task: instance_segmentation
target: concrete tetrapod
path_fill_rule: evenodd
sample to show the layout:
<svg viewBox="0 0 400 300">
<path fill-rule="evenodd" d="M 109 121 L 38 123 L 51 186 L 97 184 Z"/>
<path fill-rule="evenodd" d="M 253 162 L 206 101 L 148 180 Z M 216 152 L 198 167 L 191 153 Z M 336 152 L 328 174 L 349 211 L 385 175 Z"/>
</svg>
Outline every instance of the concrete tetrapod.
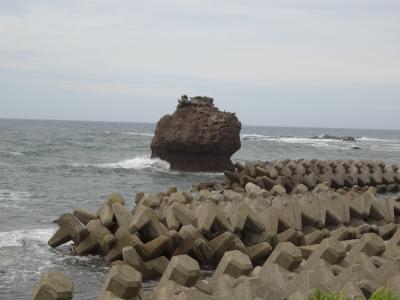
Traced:
<svg viewBox="0 0 400 300">
<path fill-rule="evenodd" d="M 67 276 L 62 273 L 45 273 L 41 278 L 37 285 L 34 289 L 32 294 L 29 300 L 68 300 L 72 299 L 73 295 L 73 283 Z"/>
<path fill-rule="evenodd" d="M 302 254 L 300 249 L 296 247 L 293 243 L 289 242 L 285 242 L 283 243 L 279 243 L 270 256 L 267 260 L 268 263 L 275 263 L 288 270 L 291 271 L 295 269 L 299 266 L 303 259 Z"/>
<path fill-rule="evenodd" d="M 109 298 L 114 295 L 122 299 L 135 299 L 139 294 L 142 284 L 142 277 L 141 273 L 136 270 L 132 267 L 124 264 L 114 265 L 111 270 L 103 286 L 99 299 L 101 300 Z"/>
<path fill-rule="evenodd" d="M 154 292 L 154 299 L 168 299 L 169 296 L 171 299 L 174 294 L 176 289 L 184 287 L 193 287 L 198 281 L 200 277 L 200 267 L 197 261 L 193 259 L 187 255 L 180 255 L 173 257 L 168 265 L 166 270 L 163 275 Z"/>
</svg>

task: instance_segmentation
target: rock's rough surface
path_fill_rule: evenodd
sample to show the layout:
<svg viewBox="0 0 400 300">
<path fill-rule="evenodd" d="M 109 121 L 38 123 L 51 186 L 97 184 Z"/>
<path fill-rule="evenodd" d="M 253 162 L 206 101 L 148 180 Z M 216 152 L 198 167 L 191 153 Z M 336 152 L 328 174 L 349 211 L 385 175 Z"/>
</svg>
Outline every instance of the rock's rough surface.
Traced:
<svg viewBox="0 0 400 300">
<path fill-rule="evenodd" d="M 189 100 L 186 96 L 182 96 L 176 111 L 171 115 L 167 115 L 161 118 L 157 125 L 154 138 L 151 145 L 152 153 L 152 157 L 157 157 L 169 162 L 171 169 L 185 171 L 221 171 L 230 170 L 234 168 L 230 158 L 241 146 L 240 136 L 241 124 L 234 113 L 223 112 L 213 105 L 213 99 L 208 97 L 194 97 Z"/>
</svg>

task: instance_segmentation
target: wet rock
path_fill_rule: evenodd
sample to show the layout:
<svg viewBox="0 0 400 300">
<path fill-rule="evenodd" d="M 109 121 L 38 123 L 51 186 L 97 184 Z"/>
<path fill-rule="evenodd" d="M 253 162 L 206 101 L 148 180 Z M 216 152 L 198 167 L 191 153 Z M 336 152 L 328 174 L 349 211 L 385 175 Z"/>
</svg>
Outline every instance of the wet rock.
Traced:
<svg viewBox="0 0 400 300">
<path fill-rule="evenodd" d="M 87 230 L 81 222 L 73 215 L 68 213 L 69 214 L 64 214 L 59 218 L 57 222 L 60 228 L 56 232 L 48 242 L 48 245 L 54 248 L 59 246 L 72 240 L 77 246 L 85 239 L 88 234 Z"/>
<path fill-rule="evenodd" d="M 314 136 L 310 138 L 315 139 L 322 139 L 335 140 L 339 140 L 347 142 L 355 142 L 356 140 L 356 138 L 351 136 L 335 136 L 327 134 L 325 134 L 321 136 Z"/>
<path fill-rule="evenodd" d="M 233 169 L 234 167 L 230 159 L 233 154 L 241 148 L 240 136 L 241 124 L 235 115 L 231 113 L 219 111 L 207 97 L 196 97 L 191 100 L 184 101 L 179 104 L 176 111 L 171 115 L 166 115 L 158 122 L 154 137 L 151 144 L 152 152 L 152 157 L 157 157 L 170 162 L 171 169 L 185 171 L 223 171 Z"/>
<path fill-rule="evenodd" d="M 88 222 L 87 229 L 89 234 L 85 240 L 76 247 L 75 251 L 77 255 L 84 255 L 95 252 L 99 247 L 103 254 L 108 254 L 115 245 L 116 245 L 117 241 L 115 237 L 107 227 L 103 225 L 99 219 Z"/>
</svg>

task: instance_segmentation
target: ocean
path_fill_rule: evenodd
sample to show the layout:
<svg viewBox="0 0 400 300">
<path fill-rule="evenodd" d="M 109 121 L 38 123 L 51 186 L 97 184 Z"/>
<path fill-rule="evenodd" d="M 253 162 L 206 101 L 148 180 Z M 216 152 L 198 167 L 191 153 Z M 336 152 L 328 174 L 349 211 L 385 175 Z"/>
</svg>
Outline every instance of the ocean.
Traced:
<svg viewBox="0 0 400 300">
<path fill-rule="evenodd" d="M 192 184 L 204 181 L 218 181 L 223 179 L 222 173 L 184 173 L 169 170 L 169 163 L 156 159 L 150 159 L 150 144 L 156 124 L 63 121 L 15 120 L 0 119 L 0 299 L 26 299 L 43 272 L 50 271 L 63 271 L 75 282 L 75 299 L 96 299 L 102 283 L 107 274 L 108 267 L 99 256 L 75 257 L 69 255 L 68 245 L 51 250 L 47 245 L 47 241 L 56 229 L 54 222 L 62 213 L 71 212 L 74 208 L 81 207 L 95 211 L 111 191 L 120 192 L 126 199 L 129 207 L 133 208 L 135 192 L 164 191 L 172 185 L 182 190 L 190 190 Z M 322 159 L 377 159 L 392 163 L 400 163 L 400 130 L 370 130 L 348 129 L 265 127 L 244 126 L 241 133 L 242 147 L 234 156 L 232 160 L 243 162 L 251 160 L 281 160 L 289 158 Z M 356 137 L 356 142 L 346 142 L 339 140 L 311 138 L 325 135 Z M 352 149 L 355 145 L 361 149 Z"/>
</svg>

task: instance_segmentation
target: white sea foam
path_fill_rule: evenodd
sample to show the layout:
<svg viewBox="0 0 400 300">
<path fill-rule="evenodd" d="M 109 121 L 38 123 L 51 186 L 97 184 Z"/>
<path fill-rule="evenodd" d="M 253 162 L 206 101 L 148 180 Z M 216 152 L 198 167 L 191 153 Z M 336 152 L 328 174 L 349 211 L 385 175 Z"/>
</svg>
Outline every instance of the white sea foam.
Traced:
<svg viewBox="0 0 400 300">
<path fill-rule="evenodd" d="M 242 134 L 241 139 L 245 141 L 270 141 L 278 143 L 297 144 L 303 144 L 308 145 L 313 147 L 332 148 L 336 148 L 344 150 L 349 148 L 348 146 L 349 142 L 341 141 L 343 140 L 327 139 L 319 138 L 317 139 L 309 137 L 298 137 L 276 136 L 268 136 L 257 134 Z"/>
<path fill-rule="evenodd" d="M 0 232 L 0 248 L 11 247 L 19 247 L 23 246 L 27 242 L 34 242 L 42 244 L 46 244 L 49 239 L 54 233 L 56 229 L 50 228 L 44 229 L 24 230 L 20 230 L 5 232 Z"/>
<path fill-rule="evenodd" d="M 247 140 L 254 140 L 252 139 L 256 140 L 259 139 L 272 138 L 264 135 L 256 134 L 242 134 L 240 135 L 242 139 Z"/>
<path fill-rule="evenodd" d="M 158 159 L 152 159 L 148 157 L 135 157 L 135 158 L 123 160 L 115 163 L 110 163 L 98 164 L 95 166 L 102 168 L 125 169 L 134 169 L 139 170 L 152 168 L 161 169 L 169 169 L 169 164 L 166 162 L 162 160 Z"/>
<path fill-rule="evenodd" d="M 283 137 L 273 136 L 269 136 L 258 134 L 241 134 L 240 136 L 242 141 L 278 141 Z"/>
<path fill-rule="evenodd" d="M 19 152 L 9 151 L 8 153 L 12 155 L 19 156 L 25 155 L 24 154 Z"/>
<path fill-rule="evenodd" d="M 386 139 L 381 139 L 366 137 L 362 137 L 357 140 L 364 141 L 379 142 L 394 142 L 398 140 Z"/>
<path fill-rule="evenodd" d="M 154 135 L 155 134 L 147 133 L 131 132 L 124 132 L 120 134 L 125 135 L 133 135 L 138 136 L 153 137 Z"/>
<path fill-rule="evenodd" d="M 313 144 L 328 145 L 328 143 L 334 143 L 341 142 L 340 140 L 324 139 L 319 138 L 317 139 L 308 138 L 298 137 L 287 137 L 289 138 L 284 137 L 279 139 L 280 142 L 293 143 L 304 144 L 302 143 L 309 144 Z"/>
<path fill-rule="evenodd" d="M 338 139 L 330 139 L 322 138 L 325 136 L 320 134 L 319 138 L 305 137 L 297 137 L 275 136 L 269 136 L 253 133 L 255 134 L 241 134 L 241 139 L 244 141 L 272 141 L 280 143 L 299 144 L 309 144 L 310 146 L 323 147 L 339 147 L 343 149 L 348 149 L 345 146 L 352 142 L 345 141 Z M 361 143 L 389 143 L 389 147 L 397 149 L 398 143 L 396 143 L 400 140 L 388 139 L 381 139 L 369 137 L 361 137 L 355 139 Z"/>
<path fill-rule="evenodd" d="M 268 136 L 257 134 L 242 134 L 241 137 L 244 140 L 256 141 L 259 140 L 267 140 L 280 142 L 293 143 L 317 143 L 324 142 L 322 143 L 333 142 L 341 142 L 340 140 L 326 139 L 319 138 L 317 139 L 306 137 L 299 137 L 277 136 Z"/>
<path fill-rule="evenodd" d="M 300 143 L 331 142 L 336 142 L 340 140 L 324 139 L 319 138 L 317 139 L 307 137 L 303 137 L 281 136 L 268 136 L 257 134 L 242 134 L 241 136 L 242 140 L 257 141 L 263 140 L 268 141 L 284 142 L 289 143 Z"/>
<path fill-rule="evenodd" d="M 395 144 L 393 145 L 376 146 L 371 147 L 371 150 L 381 151 L 390 152 L 396 152 L 400 151 L 400 144 Z"/>
</svg>

